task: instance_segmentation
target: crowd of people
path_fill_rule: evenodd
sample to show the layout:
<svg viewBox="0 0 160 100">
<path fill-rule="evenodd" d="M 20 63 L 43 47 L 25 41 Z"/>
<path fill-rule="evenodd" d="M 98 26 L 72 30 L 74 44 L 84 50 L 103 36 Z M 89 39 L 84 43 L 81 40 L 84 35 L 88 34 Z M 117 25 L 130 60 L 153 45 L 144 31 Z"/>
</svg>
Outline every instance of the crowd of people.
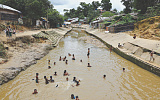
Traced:
<svg viewBox="0 0 160 100">
<path fill-rule="evenodd" d="M 51 77 L 53 76 L 50 76 L 50 79 L 47 79 L 46 75 L 45 77 L 44 75 L 45 84 L 49 84 L 49 82 L 52 83 L 56 81 Z M 73 82 L 75 82 L 77 87 L 78 85 L 79 87 L 81 80 L 79 80 L 75 77 L 73 77 Z M 65 64 L 68 64 L 68 61 L 66 55 L 63 59 L 60 55 L 59 60 L 60 61 L 65 61 Z M 71 94 L 71 99 L 74 99 L 79 100 L 78 96 L 74 96 L 74 94 Z M 72 60 L 76 60 L 75 55 L 73 54 L 68 53 L 68 56 L 72 56 Z M 68 70 L 64 70 L 63 76 L 69 76 L 70 74 L 66 71 Z M 38 79 L 39 80 L 38 76 L 39 74 L 40 73 L 36 73 L 36 81 L 35 79 L 36 83 L 39 83 Z M 88 48 L 87 56 L 89 59 L 90 53 L 90 48 Z M 49 60 L 48 61 L 48 69 L 51 69 L 50 63 L 52 62 Z M 34 92 L 31 94 L 37 94 L 38 93 L 36 88 L 35 90 L 34 88 Z M 87 66 L 88 67 L 92 67 L 89 62 Z M 57 76 L 57 72 L 54 72 L 54 76 Z M 70 78 L 66 77 L 66 81 L 70 80 L 68 79 Z M 104 80 L 106 77 L 106 75 L 103 75 Z M 124 73 L 125 72 L 125 68 L 123 68 Z M 56 65 L 56 62 L 54 62 L 54 65 Z M 79 61 L 82 62 L 82 59 Z M 58 87 L 58 84 L 55 86 Z M 70 86 L 75 87 L 73 85 Z"/>
</svg>

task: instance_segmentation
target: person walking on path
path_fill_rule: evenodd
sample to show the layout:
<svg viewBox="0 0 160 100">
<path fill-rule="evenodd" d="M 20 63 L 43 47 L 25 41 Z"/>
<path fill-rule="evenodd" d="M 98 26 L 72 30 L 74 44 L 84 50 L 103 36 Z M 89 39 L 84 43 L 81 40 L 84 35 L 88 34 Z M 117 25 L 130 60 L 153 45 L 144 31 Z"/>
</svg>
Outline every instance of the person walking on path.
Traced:
<svg viewBox="0 0 160 100">
<path fill-rule="evenodd" d="M 150 53 L 150 59 L 149 63 L 153 58 L 153 62 L 155 60 L 153 56 L 154 52 L 153 49 Z"/>
</svg>

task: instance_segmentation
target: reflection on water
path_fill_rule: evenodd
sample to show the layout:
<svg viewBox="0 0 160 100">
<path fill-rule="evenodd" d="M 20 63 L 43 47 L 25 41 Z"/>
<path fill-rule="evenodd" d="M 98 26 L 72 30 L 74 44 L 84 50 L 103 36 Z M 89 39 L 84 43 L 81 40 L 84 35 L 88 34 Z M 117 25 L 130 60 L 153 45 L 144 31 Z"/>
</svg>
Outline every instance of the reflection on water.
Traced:
<svg viewBox="0 0 160 100">
<path fill-rule="evenodd" d="M 70 94 L 78 95 L 81 100 L 120 100 L 118 99 L 126 100 L 143 99 L 141 100 L 152 99 L 160 99 L 160 78 L 157 76 L 147 71 L 124 59 L 112 52 L 110 53 L 106 47 L 102 48 L 98 48 L 95 43 L 93 44 L 87 43 L 82 39 L 78 39 L 83 37 L 88 39 L 92 39 L 94 37 L 90 37 L 79 30 L 77 31 L 73 31 L 70 33 L 60 42 L 59 46 L 54 49 L 46 56 L 42 59 L 38 61 L 38 63 L 32 66 L 25 71 L 20 73 L 15 79 L 1 86 L 0 87 L 0 99 L 5 100 L 37 100 L 70 100 Z M 54 83 L 50 83 L 46 86 L 43 76 L 47 76 L 48 80 L 51 75 L 55 81 Z M 67 66 L 64 61 L 59 61 L 59 56 L 67 56 L 68 64 Z M 79 80 L 81 80 L 79 87 L 74 86 L 77 85 L 72 81 L 74 76 Z M 35 76 L 36 73 L 39 73 L 39 77 L 40 79 L 38 84 L 35 83 Z M 73 58 L 66 55 L 69 53 L 74 54 L 76 59 L 75 61 L 70 60 Z M 87 49 L 91 47 L 90 56 L 89 60 L 87 57 Z M 63 71 L 66 70 L 71 76 L 63 76 Z M 51 69 L 48 69 L 48 62 L 49 58 L 51 61 Z M 38 94 L 32 95 L 34 89 L 38 89 Z M 88 61 L 91 64 L 92 68 L 87 68 Z M 56 70 L 58 76 L 52 76 Z M 124 67 L 126 68 L 126 72 L 123 72 L 122 69 Z M 102 79 L 104 74 L 106 75 L 106 79 Z M 70 81 L 66 81 L 66 77 L 68 77 Z M 58 88 L 54 87 L 58 84 L 59 86 Z M 82 58 L 83 62 L 79 62 Z M 56 65 L 52 64 L 56 61 Z"/>
</svg>

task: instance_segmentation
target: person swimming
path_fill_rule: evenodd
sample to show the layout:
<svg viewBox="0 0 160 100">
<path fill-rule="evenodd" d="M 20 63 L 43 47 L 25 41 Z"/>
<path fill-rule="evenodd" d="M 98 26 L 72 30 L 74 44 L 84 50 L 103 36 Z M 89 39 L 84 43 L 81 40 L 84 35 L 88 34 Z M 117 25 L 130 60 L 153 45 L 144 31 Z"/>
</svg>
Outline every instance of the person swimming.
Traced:
<svg viewBox="0 0 160 100">
<path fill-rule="evenodd" d="M 48 64 L 50 64 L 50 60 L 48 60 Z"/>
<path fill-rule="evenodd" d="M 40 73 L 36 73 L 36 81 L 35 79 L 36 83 L 39 83 L 38 79 L 39 80 L 38 76 L 39 74 Z"/>
<path fill-rule="evenodd" d="M 56 65 L 56 62 L 54 62 L 54 65 Z"/>
<path fill-rule="evenodd" d="M 72 60 L 75 60 L 75 57 L 73 53 L 73 57 Z"/>
<path fill-rule="evenodd" d="M 37 94 L 38 93 L 36 88 L 35 90 L 34 88 L 34 92 L 31 94 Z"/>
<path fill-rule="evenodd" d="M 89 59 L 90 52 L 90 48 L 88 48 L 88 52 L 87 55 Z"/>
<path fill-rule="evenodd" d="M 64 72 L 63 76 L 64 74 L 64 76 L 69 75 L 67 71 L 65 69 Z"/>
<path fill-rule="evenodd" d="M 67 59 L 65 63 L 68 64 L 68 60 Z"/>
<path fill-rule="evenodd" d="M 73 81 L 76 81 L 76 77 L 73 77 Z"/>
<path fill-rule="evenodd" d="M 103 78 L 106 78 L 106 75 L 103 75 Z"/>
<path fill-rule="evenodd" d="M 67 76 L 66 81 L 68 81 L 68 77 Z"/>
<path fill-rule="evenodd" d="M 57 72 L 55 72 L 54 76 L 57 76 Z"/>
<path fill-rule="evenodd" d="M 125 72 L 125 68 L 123 68 L 123 72 Z"/>
<path fill-rule="evenodd" d="M 74 94 L 71 94 L 71 99 L 75 99 L 75 98 Z"/>
<path fill-rule="evenodd" d="M 49 67 L 48 65 L 48 69 L 51 69 L 50 65 Z"/>
<path fill-rule="evenodd" d="M 66 55 L 63 59 L 64 62 L 66 59 Z"/>
<path fill-rule="evenodd" d="M 47 85 L 49 83 L 48 78 L 47 80 L 46 76 L 44 76 L 45 82 Z"/>
<path fill-rule="evenodd" d="M 76 100 L 79 100 L 78 96 L 76 96 Z"/>
<path fill-rule="evenodd" d="M 87 67 L 91 67 L 93 66 L 90 66 L 90 63 L 89 62 Z"/>
<path fill-rule="evenodd" d="M 82 60 L 79 61 L 82 62 Z"/>
<path fill-rule="evenodd" d="M 69 54 L 68 52 L 68 56 L 71 56 L 70 52 Z"/>
<path fill-rule="evenodd" d="M 79 84 L 80 86 L 79 81 L 74 81 L 76 82 L 76 86 L 79 86 Z"/>
<path fill-rule="evenodd" d="M 61 61 L 61 57 L 60 55 L 59 61 Z"/>
<path fill-rule="evenodd" d="M 54 78 L 53 80 L 51 75 L 50 78 L 50 82 L 53 83 L 54 82 Z"/>
</svg>

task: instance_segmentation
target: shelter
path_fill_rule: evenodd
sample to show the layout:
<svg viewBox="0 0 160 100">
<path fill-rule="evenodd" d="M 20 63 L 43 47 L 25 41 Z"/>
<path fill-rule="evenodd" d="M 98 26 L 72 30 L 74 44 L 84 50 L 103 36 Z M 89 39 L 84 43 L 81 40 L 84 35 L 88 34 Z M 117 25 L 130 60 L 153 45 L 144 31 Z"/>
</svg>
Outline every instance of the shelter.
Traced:
<svg viewBox="0 0 160 100">
<path fill-rule="evenodd" d="M 13 22 L 17 22 L 18 24 L 18 19 L 21 13 L 22 12 L 15 9 L 5 5 L 1 4 L 0 5 L 0 22 L 3 23 Z"/>
</svg>

